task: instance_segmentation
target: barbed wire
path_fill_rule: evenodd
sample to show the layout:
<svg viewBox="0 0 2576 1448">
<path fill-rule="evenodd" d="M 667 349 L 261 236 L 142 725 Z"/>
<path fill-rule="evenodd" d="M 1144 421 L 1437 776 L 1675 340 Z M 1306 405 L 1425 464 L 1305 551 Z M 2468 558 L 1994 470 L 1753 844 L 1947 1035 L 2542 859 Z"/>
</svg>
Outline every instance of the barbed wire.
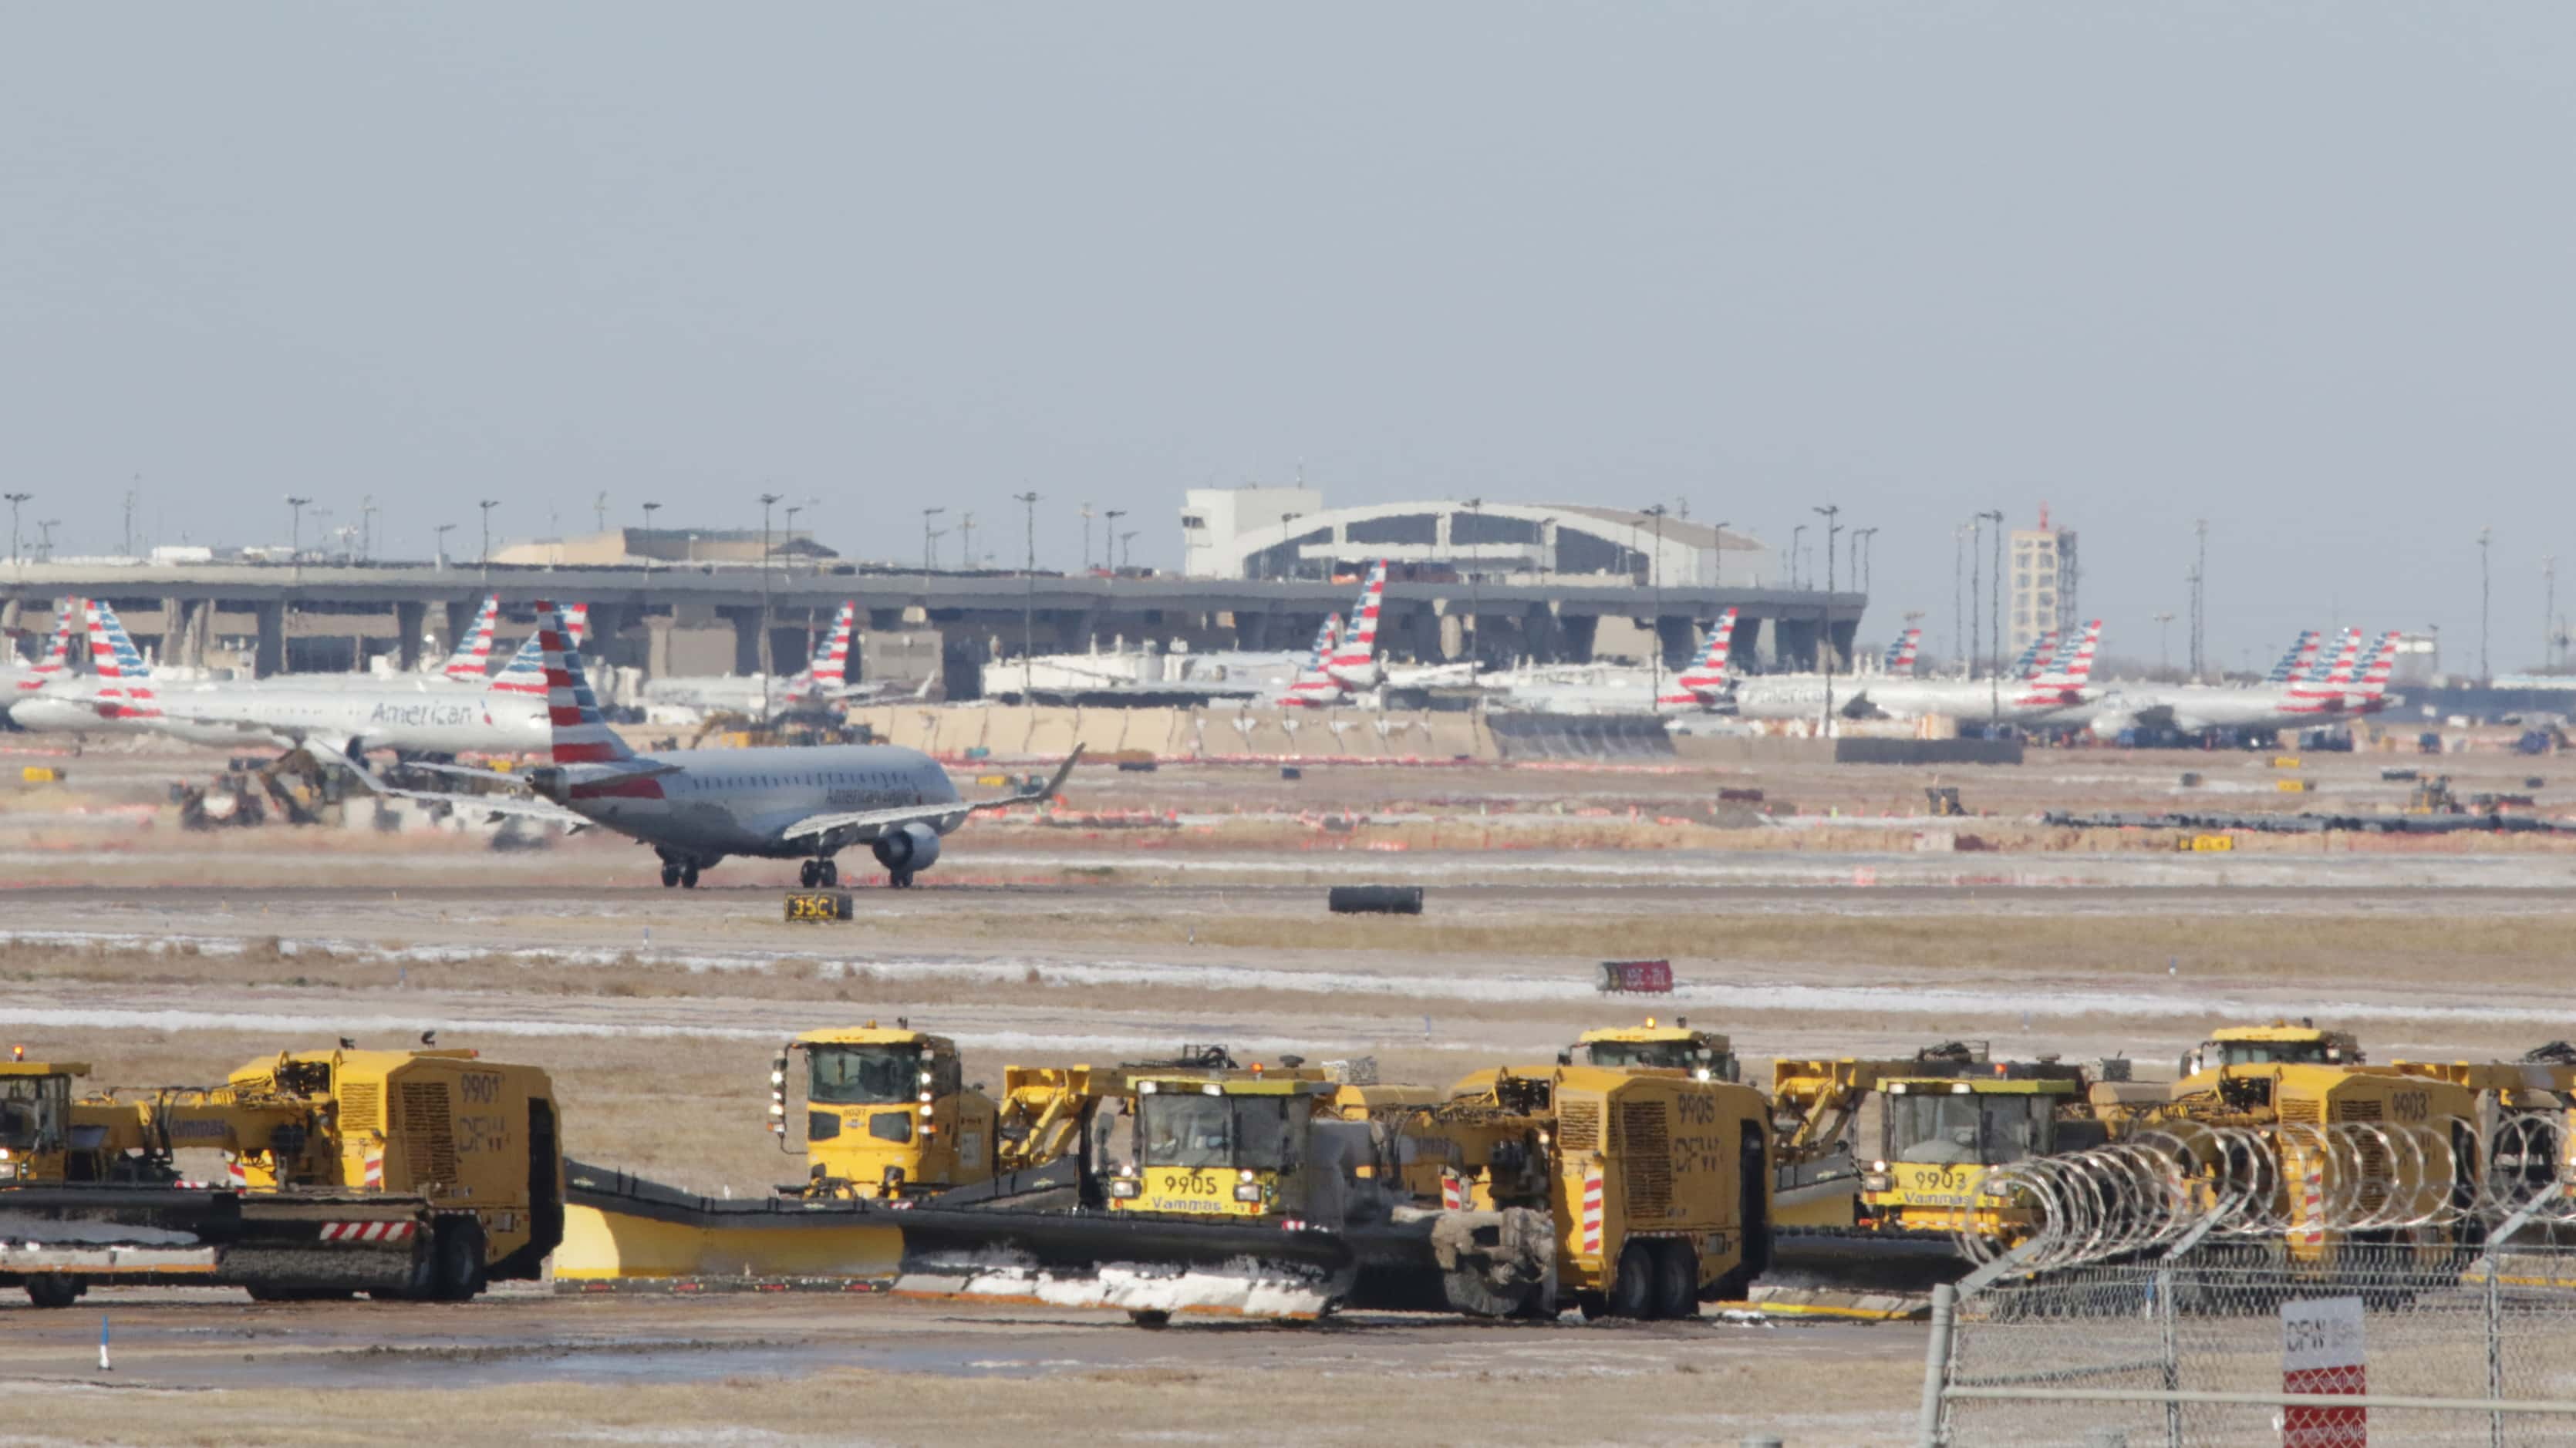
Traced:
<svg viewBox="0 0 2576 1448">
<path fill-rule="evenodd" d="M 2567 1124 L 2553 1112 L 2508 1112 L 2486 1126 L 2455 1116 L 2416 1124 L 2361 1121 L 2248 1125 L 2164 1121 L 2115 1143 L 2065 1155 L 2028 1158 L 1992 1168 L 1977 1189 L 1988 1207 L 2030 1208 L 2037 1218 L 2027 1235 L 1995 1236 L 1977 1226 L 1975 1208 L 1962 1208 L 1951 1224 L 1963 1255 L 1981 1266 L 2019 1248 L 2018 1264 L 2036 1272 L 2157 1251 L 2208 1238 L 2284 1240 L 2294 1247 L 2320 1248 L 2364 1233 L 2374 1240 L 2464 1240 L 2517 1216 L 2551 1225 L 2576 1224 L 2576 1174 L 2571 1174 Z"/>
</svg>

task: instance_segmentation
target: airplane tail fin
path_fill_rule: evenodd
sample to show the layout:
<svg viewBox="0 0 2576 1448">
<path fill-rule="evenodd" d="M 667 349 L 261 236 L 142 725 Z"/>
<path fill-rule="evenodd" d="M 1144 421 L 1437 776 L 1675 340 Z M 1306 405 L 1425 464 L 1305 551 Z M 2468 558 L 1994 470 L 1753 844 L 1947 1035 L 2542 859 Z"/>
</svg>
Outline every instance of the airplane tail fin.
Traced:
<svg viewBox="0 0 2576 1448">
<path fill-rule="evenodd" d="M 2346 629 L 2333 665 L 2324 681 L 2328 686 L 2339 687 L 2351 683 L 2357 665 L 2361 636 L 2358 629 Z"/>
<path fill-rule="evenodd" d="M 1343 665 L 1362 665 L 1371 661 L 1375 653 L 1387 565 L 1383 559 L 1371 565 L 1348 633 L 1336 646 L 1334 662 Z"/>
<path fill-rule="evenodd" d="M 542 696 L 548 692 L 539 634 L 532 632 L 501 671 L 491 679 L 486 688 L 494 693 Z"/>
<path fill-rule="evenodd" d="M 472 626 L 460 640 L 441 671 L 447 679 L 463 681 L 481 680 L 485 675 L 493 647 L 499 601 L 496 593 L 485 599 Z"/>
<path fill-rule="evenodd" d="M 565 607 L 562 611 L 567 631 L 567 635 L 573 651 L 578 652 L 586 646 L 588 605 L 584 603 L 576 603 Z"/>
<path fill-rule="evenodd" d="M 150 670 L 111 607 L 104 600 L 92 599 L 85 601 L 93 666 L 100 682 L 96 693 L 104 715 L 114 718 L 154 718 L 162 713 L 150 680 Z"/>
<path fill-rule="evenodd" d="M 60 602 L 57 626 L 40 661 L 31 666 L 26 677 L 19 682 L 22 689 L 33 690 L 54 678 L 64 675 L 69 667 L 71 642 L 76 622 L 81 616 L 85 600 L 68 598 Z"/>
<path fill-rule="evenodd" d="M 2089 622 L 2079 636 L 2071 656 L 2052 662 L 2048 671 L 2038 682 L 2063 686 L 2079 686 L 2088 681 L 2094 664 L 2102 622 L 2097 619 Z"/>
<path fill-rule="evenodd" d="M 605 722 L 577 652 L 570 644 L 564 618 L 551 603 L 539 601 L 537 638 L 544 670 L 551 727 L 552 758 L 556 764 L 615 762 L 633 758 L 633 752 Z"/>
<path fill-rule="evenodd" d="M 2011 677 L 2027 680 L 2036 679 L 2047 671 L 2045 666 L 2059 639 L 2059 634 L 2054 630 L 2042 635 L 2027 646 L 2011 667 Z"/>
<path fill-rule="evenodd" d="M 2393 673 L 2394 658 L 2401 636 L 2398 631 L 2392 630 L 2381 635 L 2373 652 L 2370 662 L 2360 676 L 2360 685 L 2354 695 L 2365 701 L 2376 701 L 2384 696 Z"/>
<path fill-rule="evenodd" d="M 2318 631 L 2304 629 L 2267 675 L 2264 683 L 2275 685 L 2295 682 L 2305 677 L 2313 662 L 2319 637 Z"/>
<path fill-rule="evenodd" d="M 1319 629 L 1306 664 L 1273 702 L 1283 704 L 1304 704 L 1337 699 L 1340 691 L 1327 668 L 1334 655 L 1341 633 L 1343 618 L 1337 613 L 1328 616 Z"/>
<path fill-rule="evenodd" d="M 855 619 L 856 600 L 846 600 L 838 611 L 833 626 L 819 655 L 810 663 L 808 671 L 813 685 L 825 690 L 836 690 L 846 686 Z"/>
<path fill-rule="evenodd" d="M 1706 650 L 1699 662 L 1677 676 L 1675 682 L 1683 690 L 1697 697 L 1723 691 L 1727 687 L 1732 638 L 1739 611 L 1731 606 L 1721 616 L 1712 630 Z"/>
<path fill-rule="evenodd" d="M 1922 630 L 1918 627 L 1909 627 L 1891 651 L 1883 672 L 1891 676 L 1910 677 L 1915 673 Z"/>
</svg>

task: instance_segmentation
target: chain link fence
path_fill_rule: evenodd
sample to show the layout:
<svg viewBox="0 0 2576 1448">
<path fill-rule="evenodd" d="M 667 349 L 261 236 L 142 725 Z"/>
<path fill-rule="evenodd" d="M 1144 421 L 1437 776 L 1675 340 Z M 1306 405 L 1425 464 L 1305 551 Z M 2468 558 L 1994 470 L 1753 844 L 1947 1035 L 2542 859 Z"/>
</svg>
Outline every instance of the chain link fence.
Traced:
<svg viewBox="0 0 2576 1448">
<path fill-rule="evenodd" d="M 2199 1244 L 2169 1260 L 2066 1266 L 1942 1300 L 1926 1374 L 1926 1442 L 1956 1445 L 2283 1445 L 2287 1448 L 2345 1448 L 2349 1445 L 2576 1445 L 2576 1249 L 2553 1246 L 2496 1251 L 2400 1243 L 2348 1244 L 2307 1254 L 2278 1241 Z"/>
</svg>

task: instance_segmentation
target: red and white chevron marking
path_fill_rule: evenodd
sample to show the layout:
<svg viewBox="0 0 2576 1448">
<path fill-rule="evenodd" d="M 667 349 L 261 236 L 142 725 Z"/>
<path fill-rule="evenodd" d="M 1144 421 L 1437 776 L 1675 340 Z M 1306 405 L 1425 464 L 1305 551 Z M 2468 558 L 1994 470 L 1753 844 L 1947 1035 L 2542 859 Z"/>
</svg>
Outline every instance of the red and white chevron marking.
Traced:
<svg viewBox="0 0 2576 1448">
<path fill-rule="evenodd" d="M 1444 1210 L 1466 1210 L 1470 1201 L 1470 1193 L 1466 1182 L 1456 1174 L 1444 1172 L 1442 1179 L 1442 1199 Z"/>
<path fill-rule="evenodd" d="M 245 1164 L 237 1157 L 229 1157 L 227 1163 L 227 1176 L 229 1185 L 236 1189 L 247 1188 Z"/>
<path fill-rule="evenodd" d="M 394 1242 L 406 1240 L 415 1235 L 416 1223 L 405 1221 L 379 1221 L 375 1222 L 327 1222 L 322 1224 L 320 1236 L 322 1241 Z"/>
<path fill-rule="evenodd" d="M 371 1188 L 382 1188 L 384 1180 L 384 1169 L 382 1153 L 371 1153 L 364 1158 L 362 1181 L 364 1186 Z"/>
<path fill-rule="evenodd" d="M 2306 1246 L 2321 1247 L 2325 1239 L 2323 1216 L 2323 1161 L 2311 1157 L 2303 1178 L 2300 1196 L 2302 1224 L 2293 1235 L 2295 1240 Z"/>
<path fill-rule="evenodd" d="M 1602 1249 L 1604 1210 L 1604 1177 L 1596 1171 L 1587 1174 L 1584 1180 L 1580 1219 L 1582 1251 L 1588 1255 L 1598 1255 Z"/>
</svg>

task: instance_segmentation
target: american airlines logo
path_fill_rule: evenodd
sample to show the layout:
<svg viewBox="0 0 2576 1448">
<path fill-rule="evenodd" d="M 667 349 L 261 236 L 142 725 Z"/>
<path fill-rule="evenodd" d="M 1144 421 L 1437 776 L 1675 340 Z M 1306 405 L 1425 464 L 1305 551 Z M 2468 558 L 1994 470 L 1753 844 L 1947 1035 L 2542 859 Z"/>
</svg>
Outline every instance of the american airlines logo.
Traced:
<svg viewBox="0 0 2576 1448">
<path fill-rule="evenodd" d="M 445 703 L 425 701 L 409 704 L 378 703 L 369 716 L 369 723 L 378 725 L 431 726 L 468 725 L 477 722 L 481 712 L 479 703 Z"/>
</svg>

